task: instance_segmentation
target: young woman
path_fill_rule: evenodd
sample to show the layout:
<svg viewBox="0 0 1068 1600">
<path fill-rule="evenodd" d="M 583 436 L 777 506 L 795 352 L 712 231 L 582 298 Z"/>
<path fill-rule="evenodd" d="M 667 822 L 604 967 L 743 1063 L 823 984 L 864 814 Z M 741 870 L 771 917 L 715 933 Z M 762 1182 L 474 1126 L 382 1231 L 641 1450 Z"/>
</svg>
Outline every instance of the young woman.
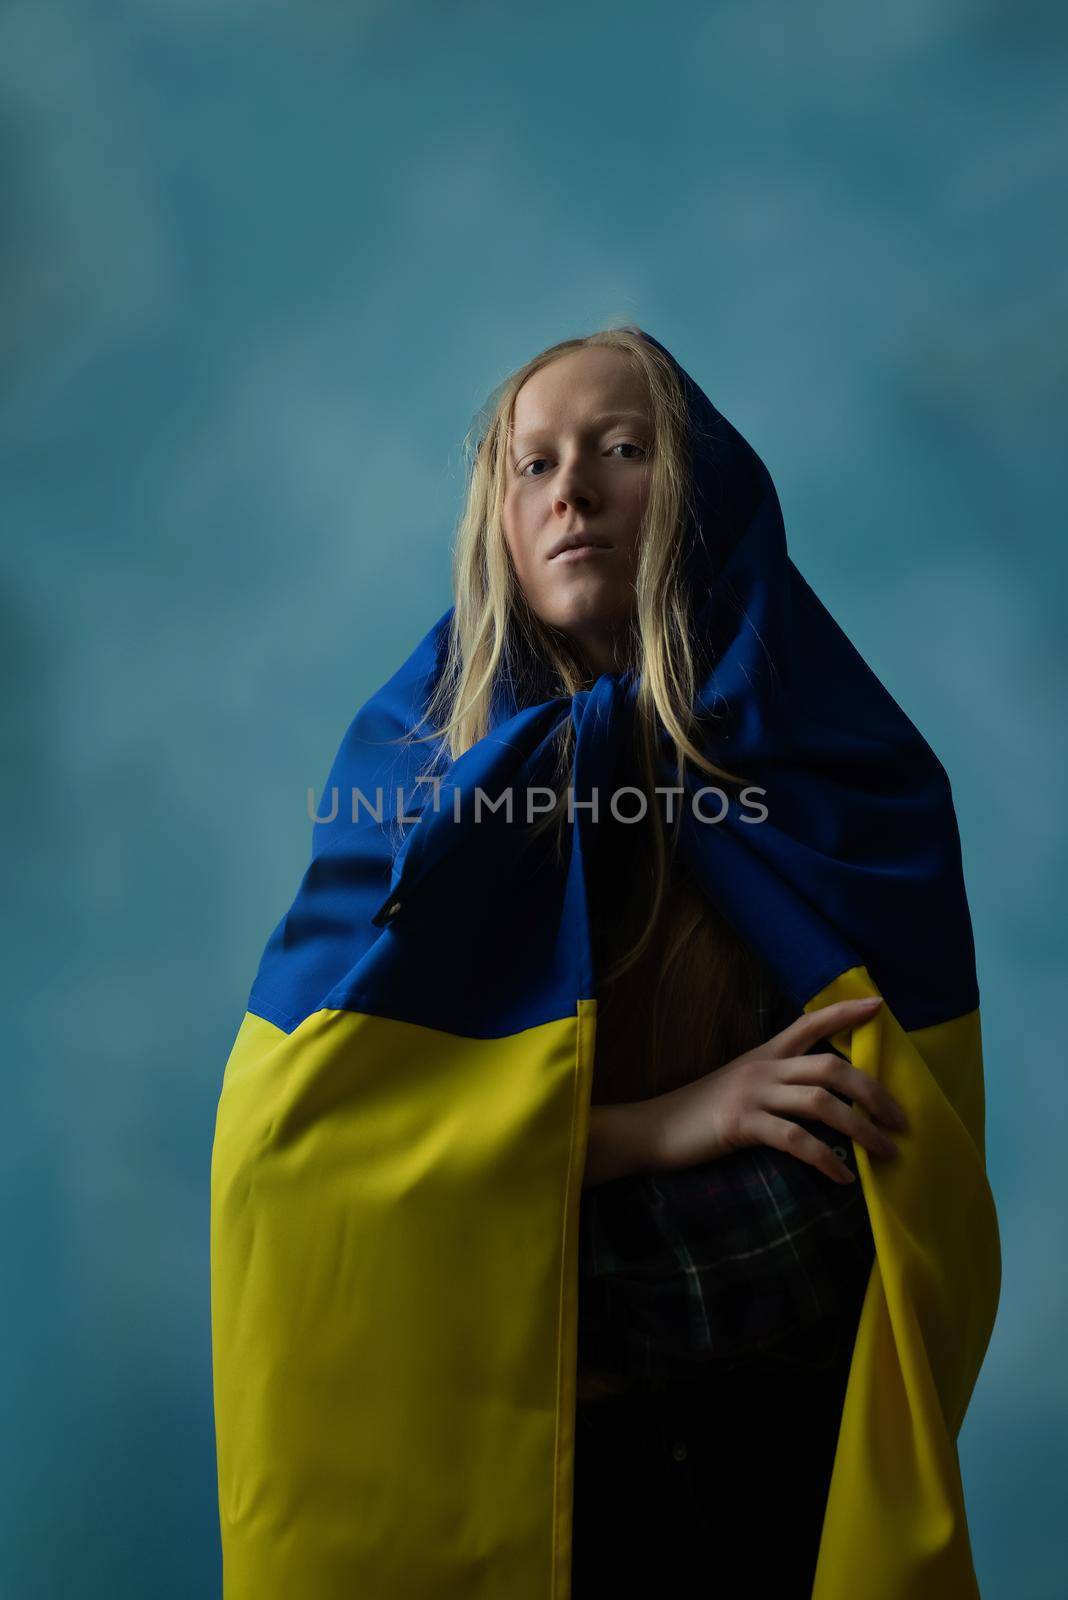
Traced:
<svg viewBox="0 0 1068 1600">
<path fill-rule="evenodd" d="M 354 716 L 331 767 L 300 888 L 265 948 L 224 1074 L 212 1156 L 211 1253 L 213 1367 L 225 1600 L 368 1594 L 379 1600 L 554 1600 L 673 1595 L 686 1586 L 794 1600 L 976 1600 L 955 1442 L 994 1322 L 1001 1260 L 983 1153 L 983 1075 L 974 951 L 950 786 L 937 758 L 791 564 L 771 475 L 674 358 L 643 330 L 622 327 L 551 346 L 504 381 L 482 415 L 456 546 L 454 602 Z"/>
<path fill-rule="evenodd" d="M 675 1592 L 664 1585 L 714 1576 L 786 1598 L 810 1594 L 846 1376 L 874 1247 L 849 1142 L 856 1137 L 876 1158 L 892 1157 L 904 1116 L 889 1094 L 821 1046 L 828 1018 L 800 1018 L 757 957 L 686 875 L 652 805 L 645 824 L 599 820 L 593 904 L 600 980 L 593 1096 L 583 1205 L 573 1582 L 576 1600 L 603 1594 Z M 676 426 L 683 400 L 648 344 L 615 330 L 545 350 L 514 379 L 502 520 L 512 572 L 518 651 L 556 670 L 564 693 L 604 672 L 651 671 L 682 725 L 692 607 L 677 569 L 673 530 L 650 513 L 651 461 L 660 452 L 671 480 L 685 482 L 684 434 Z M 856 1097 L 884 1126 L 853 1110 L 844 1095 Z M 823 1126 L 810 1120 L 816 1090 Z M 629 782 L 643 778 L 636 751 Z"/>
</svg>

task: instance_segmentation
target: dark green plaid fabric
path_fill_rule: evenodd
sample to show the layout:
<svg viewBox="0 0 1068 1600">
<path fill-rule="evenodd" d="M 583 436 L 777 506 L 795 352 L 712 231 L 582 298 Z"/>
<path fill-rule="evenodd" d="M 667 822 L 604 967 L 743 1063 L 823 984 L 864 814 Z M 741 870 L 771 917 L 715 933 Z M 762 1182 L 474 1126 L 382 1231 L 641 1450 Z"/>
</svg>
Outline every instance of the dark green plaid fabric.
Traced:
<svg viewBox="0 0 1068 1600">
<path fill-rule="evenodd" d="M 640 1377 L 673 1376 L 697 1363 L 736 1361 L 826 1328 L 830 1334 L 856 1311 L 874 1260 L 874 1244 L 861 1182 L 842 1186 L 802 1160 L 770 1147 L 756 1146 L 686 1170 L 621 1178 L 583 1191 L 580 1220 L 579 1366 Z M 851 1140 L 822 1124 L 795 1117 L 801 1125 L 831 1146 L 857 1172 Z"/>
</svg>

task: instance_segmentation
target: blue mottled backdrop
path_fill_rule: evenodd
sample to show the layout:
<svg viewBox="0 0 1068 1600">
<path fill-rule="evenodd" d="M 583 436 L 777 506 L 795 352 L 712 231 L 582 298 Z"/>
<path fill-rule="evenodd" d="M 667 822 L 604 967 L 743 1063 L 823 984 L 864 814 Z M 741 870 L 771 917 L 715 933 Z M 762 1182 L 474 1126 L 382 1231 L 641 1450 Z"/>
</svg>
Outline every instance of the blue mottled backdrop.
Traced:
<svg viewBox="0 0 1068 1600">
<path fill-rule="evenodd" d="M 616 319 L 636 320 L 672 349 L 767 460 L 781 495 L 796 562 L 945 761 L 955 789 L 976 931 L 987 1053 L 990 1170 L 1002 1220 L 1006 1275 L 1000 1317 L 960 1446 L 984 1600 L 1041 1600 L 1064 1592 L 1065 1427 L 1068 1416 L 1062 1181 L 1068 1096 L 1063 1067 L 1064 685 L 1065 14 L 1050 5 L 901 0 L 880 9 L 846 4 L 489 5 L 326 0 L 21 0 L 0 10 L 3 158 L 3 620 L 9 986 L 3 1146 L 5 1440 L 0 1590 L 6 1596 L 186 1600 L 219 1595 L 207 1256 L 209 1158 L 220 1077 L 262 946 L 297 884 L 308 854 L 307 787 L 321 785 L 347 720 L 448 603 L 449 544 L 462 486 L 461 440 L 482 397 L 509 370 L 545 344 Z"/>
</svg>

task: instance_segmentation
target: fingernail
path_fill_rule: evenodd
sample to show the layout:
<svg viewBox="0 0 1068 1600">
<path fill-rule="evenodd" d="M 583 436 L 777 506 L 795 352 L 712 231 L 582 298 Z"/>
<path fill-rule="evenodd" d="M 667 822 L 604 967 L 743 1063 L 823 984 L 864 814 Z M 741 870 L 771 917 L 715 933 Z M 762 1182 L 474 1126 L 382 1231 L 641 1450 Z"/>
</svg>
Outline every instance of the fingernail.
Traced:
<svg viewBox="0 0 1068 1600">
<path fill-rule="evenodd" d="M 875 996 L 871 997 L 866 997 L 858 1001 L 859 1005 L 873 1010 L 882 1004 L 883 1000 L 881 996 Z"/>
</svg>

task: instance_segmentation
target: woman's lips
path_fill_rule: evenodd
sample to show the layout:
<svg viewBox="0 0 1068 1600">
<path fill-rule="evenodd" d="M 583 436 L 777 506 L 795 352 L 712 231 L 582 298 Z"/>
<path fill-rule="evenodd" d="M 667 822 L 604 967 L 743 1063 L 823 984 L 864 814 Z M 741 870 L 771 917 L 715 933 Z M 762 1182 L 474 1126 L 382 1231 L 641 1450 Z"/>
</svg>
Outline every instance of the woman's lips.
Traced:
<svg viewBox="0 0 1068 1600">
<path fill-rule="evenodd" d="M 569 562 L 609 553 L 610 547 L 602 545 L 585 544 L 566 548 L 550 558 L 551 562 Z"/>
</svg>

